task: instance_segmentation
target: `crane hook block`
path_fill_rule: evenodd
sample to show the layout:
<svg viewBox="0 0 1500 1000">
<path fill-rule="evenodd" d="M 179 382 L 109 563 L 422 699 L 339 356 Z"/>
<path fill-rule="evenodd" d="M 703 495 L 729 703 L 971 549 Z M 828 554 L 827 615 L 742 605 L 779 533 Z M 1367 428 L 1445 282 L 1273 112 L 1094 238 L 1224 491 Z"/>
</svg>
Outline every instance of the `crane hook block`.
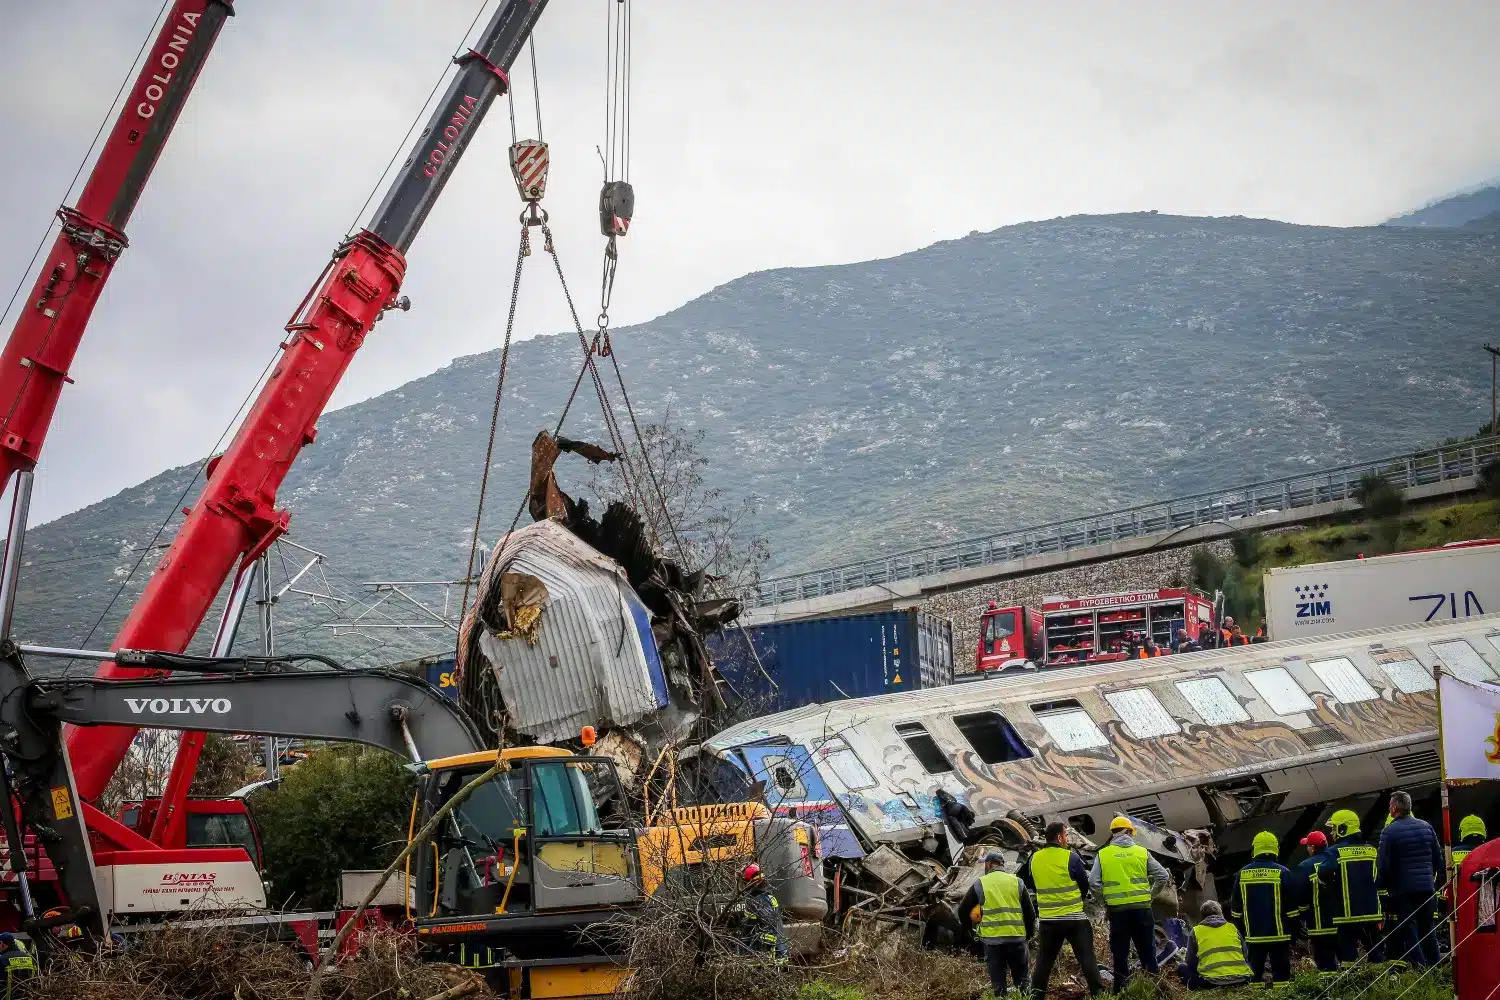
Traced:
<svg viewBox="0 0 1500 1000">
<path fill-rule="evenodd" d="M 633 214 L 634 196 L 632 185 L 624 181 L 608 181 L 603 186 L 600 197 L 600 219 L 602 235 L 609 237 L 626 235 Z"/>
<path fill-rule="evenodd" d="M 523 202 L 535 204 L 544 197 L 549 165 L 548 145 L 540 140 L 523 139 L 510 146 L 510 162 L 513 176 Z"/>
</svg>

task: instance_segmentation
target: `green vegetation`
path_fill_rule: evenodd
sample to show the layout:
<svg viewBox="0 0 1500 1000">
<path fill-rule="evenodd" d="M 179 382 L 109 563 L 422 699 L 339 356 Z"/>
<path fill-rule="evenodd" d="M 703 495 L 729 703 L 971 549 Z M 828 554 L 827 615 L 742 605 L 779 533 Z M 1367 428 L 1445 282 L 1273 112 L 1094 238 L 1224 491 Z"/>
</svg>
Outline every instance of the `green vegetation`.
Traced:
<svg viewBox="0 0 1500 1000">
<path fill-rule="evenodd" d="M 1208 593 L 1224 591 L 1226 612 L 1234 617 L 1251 633 L 1264 615 L 1263 574 L 1268 569 L 1443 546 L 1450 542 L 1500 536 L 1500 499 L 1489 499 L 1406 513 L 1399 494 L 1378 476 L 1361 483 L 1361 493 L 1373 518 L 1362 517 L 1352 520 L 1273 535 L 1243 535 L 1232 538 L 1233 558 L 1225 562 L 1204 549 L 1193 553 L 1190 572 L 1192 585 Z M 1500 472 L 1493 475 L 1500 489 Z M 1386 493 L 1396 493 L 1396 503 Z"/>
<path fill-rule="evenodd" d="M 312 750 L 307 758 L 287 770 L 279 788 L 256 794 L 251 804 L 261 832 L 271 907 L 331 908 L 337 903 L 340 872 L 384 868 L 405 844 L 414 780 L 398 758 L 382 751 L 353 746 L 331 746 Z"/>
</svg>

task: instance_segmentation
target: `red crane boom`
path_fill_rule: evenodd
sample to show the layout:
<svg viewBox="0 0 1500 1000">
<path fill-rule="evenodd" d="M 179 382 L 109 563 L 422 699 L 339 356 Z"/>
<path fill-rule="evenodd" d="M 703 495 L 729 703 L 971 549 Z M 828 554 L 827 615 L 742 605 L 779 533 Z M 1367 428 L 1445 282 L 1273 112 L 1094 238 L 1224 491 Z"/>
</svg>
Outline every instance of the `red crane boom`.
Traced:
<svg viewBox="0 0 1500 1000">
<path fill-rule="evenodd" d="M 116 261 L 128 244 L 124 229 L 226 18 L 233 14 L 231 0 L 175 0 L 75 206 L 58 209 L 62 227 L 43 264 L 0 358 L 0 485 L 9 482 L 13 473 L 35 467 L 60 394 L 92 312 Z"/>
<path fill-rule="evenodd" d="M 276 493 L 300 450 L 316 438 L 315 424 L 359 346 L 384 311 L 394 305 L 406 270 L 405 254 L 491 104 L 508 90 L 507 72 L 547 4 L 547 0 L 506 0 L 490 19 L 474 48 L 456 60 L 460 68 L 388 191 L 369 227 L 342 243 L 287 325 L 282 355 L 228 449 L 208 466 L 206 484 L 111 647 L 184 651 L 224 583 L 237 568 L 248 566 L 287 529 L 289 513 L 276 507 Z M 96 799 L 125 755 L 136 730 L 121 726 L 72 731 L 67 742 L 81 798 Z M 159 844 L 180 819 L 202 737 L 184 736 L 151 836 Z M 97 674 L 103 678 L 137 677 L 162 672 L 126 668 L 110 661 Z"/>
</svg>

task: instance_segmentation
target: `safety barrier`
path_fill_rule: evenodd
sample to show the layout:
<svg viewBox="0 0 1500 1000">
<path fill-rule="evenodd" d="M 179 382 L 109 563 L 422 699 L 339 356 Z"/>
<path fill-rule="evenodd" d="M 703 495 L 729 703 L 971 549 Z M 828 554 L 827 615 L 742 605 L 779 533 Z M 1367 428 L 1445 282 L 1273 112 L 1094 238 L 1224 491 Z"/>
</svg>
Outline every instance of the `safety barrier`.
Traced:
<svg viewBox="0 0 1500 1000">
<path fill-rule="evenodd" d="M 839 566 L 764 580 L 747 596 L 746 603 L 754 609 L 935 574 L 1179 530 L 1205 524 L 1231 522 L 1241 518 L 1355 499 L 1362 478 L 1374 472 L 1384 476 L 1395 488 L 1410 489 L 1477 476 L 1487 464 L 1500 460 L 1500 436 L 1496 436 L 1211 492 L 941 544 Z"/>
</svg>

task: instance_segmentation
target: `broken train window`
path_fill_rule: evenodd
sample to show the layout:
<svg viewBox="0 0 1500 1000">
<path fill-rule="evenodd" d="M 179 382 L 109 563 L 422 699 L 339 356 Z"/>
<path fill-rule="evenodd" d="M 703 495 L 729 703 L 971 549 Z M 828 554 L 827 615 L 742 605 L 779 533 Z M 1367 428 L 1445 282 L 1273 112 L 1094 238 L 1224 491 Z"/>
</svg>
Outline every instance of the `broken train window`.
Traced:
<svg viewBox="0 0 1500 1000">
<path fill-rule="evenodd" d="M 1436 689 L 1436 684 L 1430 670 L 1422 665 L 1408 649 L 1401 647 L 1388 649 L 1371 649 L 1371 656 L 1380 666 L 1395 687 L 1405 694 L 1416 694 Z"/>
<path fill-rule="evenodd" d="M 878 784 L 857 754 L 842 737 L 834 737 L 813 744 L 814 753 L 818 761 L 826 763 L 847 791 L 855 791 L 871 787 Z"/>
<path fill-rule="evenodd" d="M 1274 713 L 1281 715 L 1291 715 L 1314 710 L 1315 706 L 1306 693 L 1283 666 L 1245 672 L 1244 676 Z"/>
<path fill-rule="evenodd" d="M 1327 687 L 1335 699 L 1346 704 L 1377 699 L 1378 694 L 1348 657 L 1336 657 L 1326 660 L 1309 662 L 1310 668 Z"/>
<path fill-rule="evenodd" d="M 1176 686 L 1197 714 L 1209 725 L 1222 725 L 1246 722 L 1250 717 L 1248 713 L 1219 677 L 1209 677 L 1175 682 Z"/>
<path fill-rule="evenodd" d="M 1032 757 L 1032 753 L 1010 723 L 1001 714 L 991 711 L 953 716 L 953 721 L 959 731 L 973 748 L 983 762 L 989 764 L 999 764 Z"/>
<path fill-rule="evenodd" d="M 1448 672 L 1460 678 L 1473 682 L 1492 683 L 1496 678 L 1494 671 L 1466 639 L 1457 639 L 1447 641 L 1430 643 L 1429 648 L 1441 661 Z"/>
<path fill-rule="evenodd" d="M 1088 713 L 1073 699 L 1030 706 L 1037 720 L 1047 732 L 1059 750 L 1072 751 L 1091 749 L 1109 745 L 1109 740 Z"/>
<path fill-rule="evenodd" d="M 1179 724 L 1148 688 L 1138 688 L 1107 694 L 1106 700 L 1124 723 L 1132 736 L 1141 739 L 1177 734 L 1180 730 Z"/>
<path fill-rule="evenodd" d="M 894 724 L 894 730 L 929 774 L 940 774 L 949 773 L 954 770 L 952 763 L 939 747 L 924 725 L 918 722 Z"/>
<path fill-rule="evenodd" d="M 777 755 L 766 755 L 762 764 L 780 800 L 806 800 L 807 790 L 799 773 L 797 763 L 792 757 Z"/>
</svg>

